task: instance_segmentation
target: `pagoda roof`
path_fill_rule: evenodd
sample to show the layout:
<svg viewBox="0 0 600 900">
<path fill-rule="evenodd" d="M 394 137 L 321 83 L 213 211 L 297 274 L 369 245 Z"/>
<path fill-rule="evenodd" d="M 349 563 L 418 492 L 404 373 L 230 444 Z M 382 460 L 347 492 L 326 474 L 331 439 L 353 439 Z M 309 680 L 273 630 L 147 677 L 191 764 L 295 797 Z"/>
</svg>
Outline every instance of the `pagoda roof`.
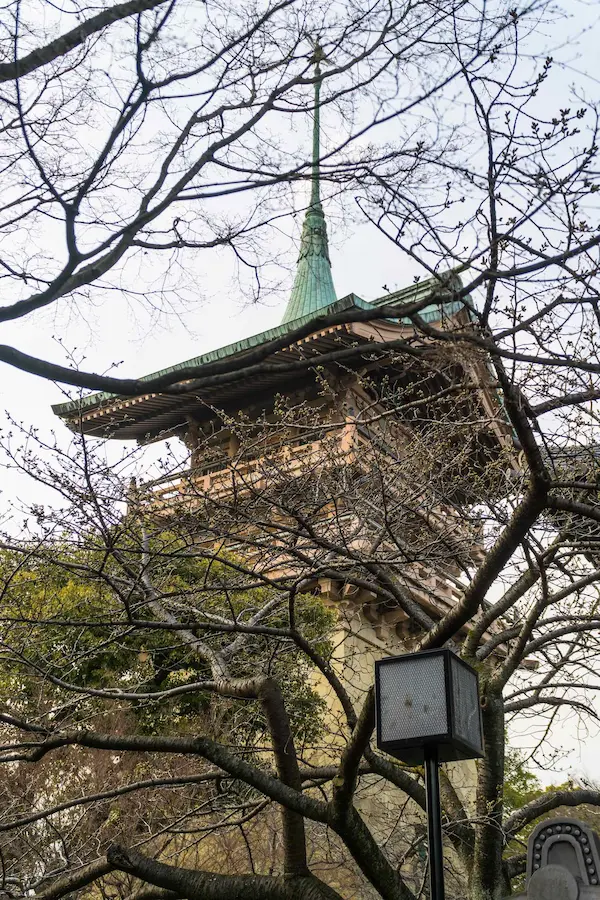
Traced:
<svg viewBox="0 0 600 900">
<path fill-rule="evenodd" d="M 417 282 L 398 291 L 387 294 L 369 304 L 353 293 L 309 314 L 241 340 L 144 376 L 139 381 L 150 381 L 182 371 L 181 385 L 189 383 L 190 392 L 172 393 L 168 389 L 132 397 L 125 397 L 109 392 L 96 393 L 52 407 L 54 413 L 65 420 L 72 430 L 99 437 L 121 439 L 156 440 L 184 421 L 198 406 L 239 409 L 249 393 L 271 392 L 284 386 L 287 377 L 275 369 L 281 366 L 287 368 L 293 360 L 289 350 L 311 340 L 316 355 L 340 348 L 340 343 L 355 344 L 362 336 L 347 325 L 322 328 L 318 325 L 324 317 L 356 309 L 365 310 L 380 306 L 400 306 L 424 300 L 430 295 L 432 302 L 418 313 L 425 321 L 434 322 L 465 309 L 464 301 L 435 300 L 435 296 L 450 278 L 460 287 L 460 279 L 450 272 L 439 276 Z M 196 392 L 193 382 L 211 374 L 215 363 L 227 360 L 243 362 L 249 352 L 275 341 L 273 350 L 264 361 L 278 364 L 248 384 L 247 379 L 231 379 L 225 384 L 210 386 L 199 384 Z M 296 333 L 315 320 L 315 332 L 298 341 Z M 388 325 L 411 327 L 410 320 L 386 318 Z M 189 374 L 189 369 L 196 369 L 192 379 Z M 293 377 L 288 373 L 287 382 Z M 289 334 L 290 342 L 284 340 Z"/>
<path fill-rule="evenodd" d="M 53 406 L 54 413 L 65 420 L 72 430 L 103 438 L 134 439 L 145 442 L 163 438 L 185 427 L 191 416 L 197 423 L 215 418 L 215 409 L 234 414 L 242 409 L 258 408 L 277 392 L 292 392 L 314 381 L 314 367 L 319 356 L 357 345 L 407 337 L 414 332 L 410 319 L 393 318 L 393 307 L 416 303 L 422 319 L 432 322 L 461 312 L 468 317 L 468 308 L 464 301 L 451 299 L 452 291 L 463 288 L 456 272 L 448 271 L 385 295 L 369 304 L 353 293 L 337 300 L 332 277 L 325 218 L 320 197 L 320 100 L 322 51 L 318 46 L 315 50 L 315 66 L 311 192 L 303 226 L 296 274 L 282 323 L 276 327 L 142 377 L 139 382 L 148 382 L 149 392 L 127 397 L 105 391 Z M 352 310 L 371 310 L 385 306 L 385 316 L 375 316 L 367 323 L 364 316 L 352 320 Z M 329 326 L 326 319 L 338 314 L 338 324 Z"/>
</svg>

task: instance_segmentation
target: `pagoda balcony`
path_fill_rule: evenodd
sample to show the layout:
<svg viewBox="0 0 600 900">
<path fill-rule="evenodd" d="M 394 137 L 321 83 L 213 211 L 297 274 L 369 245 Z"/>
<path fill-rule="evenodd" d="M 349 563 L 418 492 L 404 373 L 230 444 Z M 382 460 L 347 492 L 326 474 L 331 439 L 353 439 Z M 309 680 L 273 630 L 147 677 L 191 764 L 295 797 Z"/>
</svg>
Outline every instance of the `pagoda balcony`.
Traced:
<svg viewBox="0 0 600 900">
<path fill-rule="evenodd" d="M 349 465 L 354 461 L 355 453 L 352 440 L 345 435 L 340 439 L 329 435 L 319 439 L 307 441 L 304 436 L 269 446 L 266 452 L 259 454 L 251 454 L 228 458 L 223 452 L 216 460 L 197 465 L 191 465 L 184 470 L 163 476 L 145 484 L 150 508 L 154 513 L 169 516 L 175 516 L 183 511 L 189 511 L 208 497 L 222 499 L 235 490 L 257 491 L 267 480 L 271 481 L 279 474 L 287 478 L 296 476 L 312 467 L 318 467 L 336 461 Z"/>
<path fill-rule="evenodd" d="M 216 459 L 162 477 L 146 484 L 143 494 L 146 511 L 160 519 L 209 515 L 211 502 L 226 504 L 235 491 L 238 499 L 255 496 L 272 486 L 276 478 L 288 480 L 311 470 L 319 472 L 328 465 L 351 465 L 359 472 L 368 472 L 367 450 L 373 447 L 372 435 L 361 434 L 357 426 L 345 424 L 335 429 L 323 429 L 320 437 L 312 431 L 312 441 L 301 435 L 270 446 L 260 455 L 228 457 L 224 445 Z M 435 545 L 439 536 L 447 547 L 447 556 L 443 551 L 440 557 L 405 563 L 403 574 L 405 586 L 415 601 L 436 620 L 462 600 L 464 588 L 453 553 L 469 566 L 480 564 L 484 556 L 482 528 L 477 522 L 464 522 L 452 506 L 426 497 L 425 492 L 421 498 L 415 493 L 414 498 L 422 507 L 415 526 L 431 536 Z M 342 581 L 317 578 L 309 589 L 347 616 L 354 610 L 379 633 L 405 640 L 411 637 L 411 622 L 400 608 L 382 604 L 374 594 Z M 282 547 L 281 574 L 286 572 L 285 551 Z M 253 553 L 241 540 L 241 552 Z M 237 546 L 236 534 L 232 533 L 232 547 Z M 352 518 L 352 508 L 346 512 Z"/>
<path fill-rule="evenodd" d="M 296 436 L 266 447 L 264 452 L 229 457 L 223 449 L 215 459 L 161 477 L 144 485 L 144 500 L 148 513 L 167 518 L 195 514 L 208 501 L 225 501 L 235 493 L 239 496 L 257 494 L 278 481 L 286 482 L 305 473 L 335 466 L 348 466 L 368 473 L 369 465 L 365 462 L 373 445 L 373 438 L 354 425 L 347 423 L 333 429 L 323 427 L 318 435 L 313 431 L 311 440 L 305 435 Z M 467 556 L 470 564 L 480 564 L 484 555 L 482 527 L 478 522 L 465 523 L 453 506 L 428 497 L 425 489 L 421 497 L 413 496 L 416 506 L 421 507 L 414 517 L 416 529 L 428 528 L 432 535 L 442 535 L 449 544 L 463 545 L 460 555 Z M 447 583 L 442 593 L 453 603 L 456 588 Z M 428 582 L 426 572 L 420 572 L 415 581 Z M 440 589 L 440 584 L 427 583 L 426 590 Z M 391 484 L 390 493 L 398 492 L 400 486 Z M 390 465 L 398 465 L 397 460 L 389 458 Z"/>
</svg>

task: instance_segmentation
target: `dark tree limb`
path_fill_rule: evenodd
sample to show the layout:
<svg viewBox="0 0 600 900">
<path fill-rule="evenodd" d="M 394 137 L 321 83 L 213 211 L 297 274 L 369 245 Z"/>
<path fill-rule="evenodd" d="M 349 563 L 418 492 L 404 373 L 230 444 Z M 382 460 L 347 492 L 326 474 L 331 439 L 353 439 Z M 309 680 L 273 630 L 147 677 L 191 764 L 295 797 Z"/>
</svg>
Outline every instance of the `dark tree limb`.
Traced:
<svg viewBox="0 0 600 900">
<path fill-rule="evenodd" d="M 482 711 L 484 742 L 484 762 L 478 765 L 478 780 L 476 810 L 479 823 L 476 829 L 471 871 L 471 876 L 475 896 L 489 898 L 503 897 L 511 891 L 508 882 L 504 884 L 498 882 L 504 872 L 502 856 L 504 848 L 504 836 L 502 827 L 504 775 L 504 714 L 501 693 L 491 689 L 485 682 L 482 689 Z"/>
<path fill-rule="evenodd" d="M 526 535 L 545 507 L 547 492 L 546 486 L 542 484 L 531 486 L 524 498 L 515 510 L 510 520 L 495 544 L 487 554 L 485 560 L 477 572 L 462 598 L 428 633 L 420 642 L 419 649 L 427 649 L 440 646 L 453 637 L 456 633 L 475 613 L 491 586 L 515 552 Z"/>
<path fill-rule="evenodd" d="M 300 794 L 302 790 L 302 781 L 289 718 L 280 688 L 272 678 L 265 678 L 258 689 L 258 696 L 267 719 L 278 775 L 282 782 Z M 306 839 L 303 814 L 281 805 L 283 830 L 284 870 L 286 877 L 304 877 L 309 875 L 306 851 Z"/>
<path fill-rule="evenodd" d="M 415 900 L 413 893 L 404 882 L 400 874 L 390 863 L 379 845 L 354 806 L 350 806 L 338 817 L 336 807 L 331 803 L 329 824 L 342 839 L 365 876 L 378 890 L 383 900 Z"/>
<path fill-rule="evenodd" d="M 362 707 L 357 723 L 343 752 L 337 774 L 333 782 L 333 803 L 336 808 L 336 816 L 342 818 L 352 801 L 356 788 L 360 763 L 369 744 L 375 724 L 375 710 L 374 689 L 370 687 Z"/>
<path fill-rule="evenodd" d="M 545 696 L 535 696 L 520 701 L 516 701 L 506 704 L 505 709 L 506 713 L 513 713 L 537 707 L 550 707 L 554 708 L 565 707 L 582 712 L 597 720 L 600 718 L 593 708 L 592 704 L 586 704 L 575 699 L 567 697 Z"/>
<path fill-rule="evenodd" d="M 390 317 L 404 317 L 417 308 L 421 309 L 433 301 L 430 296 L 424 300 L 396 307 L 375 307 L 371 310 L 352 310 L 317 316 L 308 323 L 289 332 L 286 336 L 272 340 L 244 354 L 242 366 L 239 358 L 226 359 L 202 366 L 186 366 L 156 378 L 138 379 L 122 379 L 74 369 L 34 357 L 7 345 L 0 345 L 0 360 L 23 371 L 65 384 L 127 396 L 134 396 L 163 389 L 174 394 L 186 394 L 229 381 L 243 380 L 253 375 L 270 371 L 268 366 L 257 367 L 273 354 L 324 327 L 353 322 L 363 322 Z M 23 306 L 0 307 L 0 321 L 11 320 L 59 298 L 40 298 L 31 298 L 27 301 L 19 301 Z M 366 351 L 363 344 L 319 356 L 318 364 L 358 358 Z M 414 355 L 421 355 L 406 340 L 399 340 L 368 346 L 369 353 L 394 349 Z M 308 359 L 277 366 L 277 372 L 291 374 L 314 366 L 316 361 Z M 78 274 L 76 287 L 90 280 Z M 66 287 L 60 289 L 60 297 L 69 291 Z M 103 274 L 99 270 L 92 280 Z M 182 384 L 194 379 L 194 383 Z"/>
<path fill-rule="evenodd" d="M 54 900 L 84 888 L 98 879 L 114 870 L 114 866 L 107 859 L 103 857 L 78 869 L 71 871 L 65 875 L 58 878 L 48 887 L 43 889 L 35 894 L 37 900 Z"/>
<path fill-rule="evenodd" d="M 512 856 L 504 860 L 504 866 L 507 878 L 512 879 L 520 875 L 525 873 L 527 865 L 527 855 L 524 853 Z"/>
<path fill-rule="evenodd" d="M 146 885 L 124 898 L 124 900 L 184 900 L 181 896 L 175 892 L 156 887 L 151 885 Z"/>
<path fill-rule="evenodd" d="M 165 864 L 118 845 L 112 845 L 106 855 L 113 867 L 190 900 L 282 900 L 342 900 L 338 894 L 314 876 L 286 878 L 282 877 L 253 875 L 225 875 L 182 868 Z"/>
<path fill-rule="evenodd" d="M 226 747 L 206 737 L 137 735 L 122 736 L 79 730 L 56 735 L 23 752 L 4 756 L 4 761 L 20 760 L 26 762 L 36 762 L 52 751 L 68 746 L 76 746 L 109 751 L 187 754 L 195 755 L 208 760 L 231 775 L 244 781 L 268 797 L 288 808 L 316 821 L 326 822 L 327 818 L 327 805 L 292 788 L 273 776 L 242 759 Z"/>
<path fill-rule="evenodd" d="M 0 83 L 10 81 L 27 75 L 39 68 L 63 56 L 84 43 L 87 39 L 115 22 L 136 14 L 153 9 L 166 2 L 166 0 L 128 0 L 128 2 L 118 4 L 99 13 L 82 22 L 72 30 L 21 58 L 13 61 L 0 64 Z"/>
<path fill-rule="evenodd" d="M 484 633 L 495 621 L 506 613 L 526 592 L 539 579 L 539 570 L 532 566 L 525 571 L 516 582 L 509 587 L 501 598 L 487 609 L 483 611 L 477 622 L 470 631 L 464 644 L 463 651 L 466 658 L 475 656 L 479 659 L 484 659 L 494 648 L 494 643 L 489 651 L 486 643 L 482 648 L 481 641 Z"/>
<path fill-rule="evenodd" d="M 600 791 L 582 789 L 547 792 L 514 812 L 504 823 L 504 830 L 508 839 L 512 838 L 525 826 L 553 810 L 563 806 L 568 807 L 574 807 L 585 805 L 600 806 Z"/>
</svg>

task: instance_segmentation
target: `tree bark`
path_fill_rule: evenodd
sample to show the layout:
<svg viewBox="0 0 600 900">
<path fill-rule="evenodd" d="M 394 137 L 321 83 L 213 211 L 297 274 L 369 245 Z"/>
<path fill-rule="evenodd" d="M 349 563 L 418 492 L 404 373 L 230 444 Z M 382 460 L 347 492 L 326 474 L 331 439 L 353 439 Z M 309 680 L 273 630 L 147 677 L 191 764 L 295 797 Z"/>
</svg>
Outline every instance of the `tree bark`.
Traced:
<svg viewBox="0 0 600 900">
<path fill-rule="evenodd" d="M 290 878 L 254 875 L 225 875 L 170 866 L 118 845 L 114 845 L 108 851 L 107 858 L 113 867 L 133 875 L 149 883 L 173 892 L 190 900 L 343 900 L 335 891 L 312 875 Z"/>
<path fill-rule="evenodd" d="M 504 757 L 504 713 L 501 693 L 492 690 L 484 682 L 481 697 L 485 758 L 478 763 L 477 814 L 478 824 L 476 830 L 470 885 L 471 900 L 501 900 L 511 894 L 510 883 L 506 877 L 502 856 L 504 845 L 502 822 L 503 811 Z"/>
</svg>

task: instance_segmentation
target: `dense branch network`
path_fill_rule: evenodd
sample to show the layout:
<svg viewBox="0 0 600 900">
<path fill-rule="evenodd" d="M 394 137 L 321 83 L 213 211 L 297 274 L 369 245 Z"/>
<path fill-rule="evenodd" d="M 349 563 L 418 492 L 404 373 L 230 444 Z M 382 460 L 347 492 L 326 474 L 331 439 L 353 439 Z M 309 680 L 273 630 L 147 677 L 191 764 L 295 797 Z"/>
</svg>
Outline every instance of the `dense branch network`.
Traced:
<svg viewBox="0 0 600 900">
<path fill-rule="evenodd" d="M 179 265 L 193 274 L 196 254 L 227 250 L 260 281 L 262 266 L 284 257 L 282 196 L 310 176 L 310 165 L 283 136 L 311 110 L 315 37 L 330 65 L 322 67 L 321 104 L 340 128 L 320 163 L 323 184 L 433 282 L 419 301 L 325 312 L 244 354 L 136 380 L 106 376 L 0 345 L 0 361 L 44 378 L 125 397 L 158 392 L 195 403 L 215 426 L 166 434 L 187 439 L 185 452 L 165 450 L 149 483 L 137 450 L 111 465 L 79 434 L 69 446 L 14 423 L 3 439 L 4 465 L 31 478 L 45 498 L 19 511 L 26 525 L 5 535 L 0 551 L 1 763 L 4 767 L 0 824 L 3 892 L 52 900 L 86 890 L 142 900 L 184 897 L 331 898 L 367 891 L 386 900 L 421 897 L 426 872 L 423 773 L 377 752 L 373 733 L 372 658 L 395 650 L 450 646 L 479 671 L 486 757 L 470 769 L 441 777 L 450 897 L 501 900 L 524 869 L 522 842 L 530 824 L 560 808 L 586 810 L 600 804 L 595 788 L 574 785 L 511 801 L 506 728 L 527 733 L 530 760 L 546 765 L 561 728 L 597 720 L 599 628 L 598 349 L 597 109 L 581 100 L 553 107 L 560 61 L 539 58 L 531 16 L 551 15 L 549 4 L 455 4 L 375 2 L 368 9 L 286 0 L 255 5 L 134 1 L 79 13 L 76 26 L 55 9 L 42 30 L 26 3 L 13 6 L 1 38 L 3 199 L 0 205 L 2 322 L 40 322 L 44 311 L 72 302 L 80 315 L 115 289 L 158 301 L 135 267 L 142 256 L 169 262 L 158 303 L 174 299 Z M 345 345 L 281 362 L 282 350 L 330 327 L 400 319 L 402 339 Z M 206 405 L 205 392 L 276 374 L 294 387 L 254 417 Z M 461 123 L 446 112 L 460 97 Z M 312 384 L 310 402 L 293 386 Z M 432 320 L 432 309 L 462 311 Z"/>
</svg>

